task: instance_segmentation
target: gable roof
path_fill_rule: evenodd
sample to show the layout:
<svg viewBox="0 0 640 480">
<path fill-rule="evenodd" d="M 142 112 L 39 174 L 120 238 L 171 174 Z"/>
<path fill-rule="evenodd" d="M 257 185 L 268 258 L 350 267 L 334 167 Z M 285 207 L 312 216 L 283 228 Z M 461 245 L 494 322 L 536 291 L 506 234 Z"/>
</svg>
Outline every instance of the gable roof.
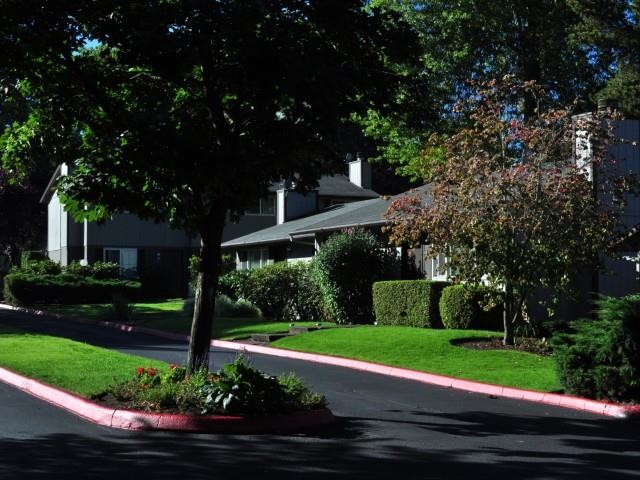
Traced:
<svg viewBox="0 0 640 480">
<path fill-rule="evenodd" d="M 50 179 L 40 199 L 40 204 L 46 204 L 49 200 L 53 194 L 53 187 L 55 183 L 62 173 L 62 169 L 64 164 L 59 164 Z"/>
<path fill-rule="evenodd" d="M 370 189 L 363 188 L 351 182 L 347 176 L 340 174 L 335 175 L 324 175 L 319 179 L 318 194 L 320 196 L 348 197 L 363 198 L 375 198 L 379 196 L 376 192 Z"/>
<path fill-rule="evenodd" d="M 230 240 L 221 244 L 224 249 L 290 242 L 296 238 L 307 237 L 316 233 L 337 231 L 345 228 L 382 226 L 388 223 L 384 216 L 392 201 L 405 195 L 417 192 L 426 199 L 429 194 L 430 186 L 425 186 L 391 197 L 381 197 L 333 206 L 319 213 L 287 222 L 254 232 L 247 235 Z"/>
<path fill-rule="evenodd" d="M 318 186 L 311 190 L 317 192 L 318 196 L 323 196 L 345 198 L 376 198 L 380 195 L 373 190 L 360 187 L 350 181 L 348 175 L 340 174 L 331 175 L 325 174 L 320 177 L 318 181 Z M 273 182 L 269 189 L 271 193 L 285 188 L 285 182 Z"/>
</svg>

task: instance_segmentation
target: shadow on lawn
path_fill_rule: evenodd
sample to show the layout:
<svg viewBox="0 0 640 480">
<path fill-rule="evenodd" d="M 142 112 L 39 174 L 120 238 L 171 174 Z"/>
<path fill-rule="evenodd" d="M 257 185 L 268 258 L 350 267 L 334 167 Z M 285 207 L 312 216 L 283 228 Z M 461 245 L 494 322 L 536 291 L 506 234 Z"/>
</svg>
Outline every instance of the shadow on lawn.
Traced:
<svg viewBox="0 0 640 480">
<path fill-rule="evenodd" d="M 342 418 L 336 425 L 302 435 L 282 436 L 181 435 L 162 432 L 125 432 L 100 429 L 100 435 L 57 434 L 27 439 L 0 439 L 0 476 L 3 480 L 69 478 L 76 471 L 80 478 L 101 479 L 125 478 L 184 479 L 214 478 L 311 479 L 391 479 L 395 477 L 429 479 L 507 479 L 569 478 L 582 479 L 624 479 L 637 478 L 640 460 L 637 454 L 637 422 L 605 420 L 577 421 L 558 418 L 516 418 L 480 412 L 471 412 L 461 415 L 433 415 L 429 422 L 415 421 L 417 427 L 454 436 L 451 444 L 430 444 L 426 434 L 424 448 L 416 449 L 394 440 L 391 435 L 371 436 L 372 422 L 382 433 L 394 423 L 374 419 Z M 466 437 L 514 434 L 562 436 L 562 448 L 551 451 L 538 445 L 508 444 L 501 448 L 495 446 L 462 448 Z"/>
</svg>

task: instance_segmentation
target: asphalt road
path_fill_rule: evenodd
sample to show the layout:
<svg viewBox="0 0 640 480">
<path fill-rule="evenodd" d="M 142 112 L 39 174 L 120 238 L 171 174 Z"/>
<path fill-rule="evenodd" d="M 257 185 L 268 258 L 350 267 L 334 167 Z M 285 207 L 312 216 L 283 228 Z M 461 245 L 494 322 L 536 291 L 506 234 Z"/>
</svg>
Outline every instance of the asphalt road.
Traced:
<svg viewBox="0 0 640 480">
<path fill-rule="evenodd" d="M 0 480 L 69 478 L 122 480 L 131 478 L 178 479 L 214 478 L 307 479 L 325 478 L 340 479 L 504 479 L 621 479 L 640 478 L 640 421 L 612 419 L 544 405 L 484 396 L 341 368 L 267 356 L 250 354 L 253 364 L 274 374 L 294 371 L 327 397 L 338 420 L 334 425 L 295 435 L 214 435 L 120 431 L 94 425 L 0 383 Z M 1 322 L 175 363 L 184 362 L 186 345 L 154 337 L 0 310 Z M 234 358 L 236 353 L 214 348 L 211 361 L 217 366 Z"/>
</svg>

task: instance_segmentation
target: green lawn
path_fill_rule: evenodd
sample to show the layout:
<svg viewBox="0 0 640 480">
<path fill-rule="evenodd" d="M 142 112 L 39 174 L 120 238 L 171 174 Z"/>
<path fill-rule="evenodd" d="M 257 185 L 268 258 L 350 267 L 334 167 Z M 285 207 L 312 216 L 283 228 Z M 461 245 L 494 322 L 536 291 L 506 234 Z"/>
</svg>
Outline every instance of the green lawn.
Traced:
<svg viewBox="0 0 640 480">
<path fill-rule="evenodd" d="M 131 378 L 136 368 L 142 366 L 163 369 L 167 367 L 166 363 L 136 356 L 127 355 L 117 352 L 61 338 L 23 332 L 0 325 L 0 365 L 21 374 L 87 397 L 103 392 L 108 385 Z"/>
<path fill-rule="evenodd" d="M 140 303 L 134 304 L 132 323 L 142 326 L 178 333 L 189 334 L 192 319 L 182 311 L 184 300 L 180 299 L 172 299 L 154 303 Z M 255 333 L 274 333 L 287 332 L 289 328 L 289 323 L 253 318 L 231 318 L 224 317 L 213 319 L 213 338 L 232 340 L 245 338 Z M 68 305 L 50 306 L 44 307 L 48 311 L 74 317 L 100 320 L 112 320 L 110 304 L 102 305 Z M 299 326 L 314 326 L 314 322 L 295 322 Z M 329 323 L 322 323 L 324 327 L 334 326 Z"/>
<path fill-rule="evenodd" d="M 499 335 L 494 332 L 481 331 L 420 329 L 405 327 L 358 327 L 356 328 L 340 328 L 317 331 L 293 337 L 284 338 L 273 343 L 274 347 L 340 356 L 472 380 L 520 388 L 544 391 L 558 391 L 562 388 L 557 378 L 553 359 L 524 352 L 500 350 L 473 350 L 451 344 L 451 340 L 470 337 L 483 337 Z"/>
<path fill-rule="evenodd" d="M 553 359 L 523 352 L 498 350 L 473 350 L 453 345 L 451 341 L 459 338 L 497 336 L 496 332 L 457 330 L 438 330 L 401 327 L 356 327 L 352 328 L 333 328 L 282 339 L 273 343 L 275 347 L 340 356 L 495 384 L 542 391 L 557 391 L 561 389 L 555 370 Z M 134 305 L 133 323 L 152 328 L 187 334 L 192 320 L 182 312 L 183 300 L 168 300 L 156 303 L 140 303 Z M 249 318 L 215 318 L 213 324 L 213 337 L 221 339 L 236 339 L 248 337 L 251 333 L 275 333 L 288 331 L 289 323 Z M 47 307 L 47 310 L 71 316 L 103 320 L 110 319 L 110 305 L 75 305 Z M 314 325 L 309 322 L 301 322 L 296 325 Z"/>
</svg>

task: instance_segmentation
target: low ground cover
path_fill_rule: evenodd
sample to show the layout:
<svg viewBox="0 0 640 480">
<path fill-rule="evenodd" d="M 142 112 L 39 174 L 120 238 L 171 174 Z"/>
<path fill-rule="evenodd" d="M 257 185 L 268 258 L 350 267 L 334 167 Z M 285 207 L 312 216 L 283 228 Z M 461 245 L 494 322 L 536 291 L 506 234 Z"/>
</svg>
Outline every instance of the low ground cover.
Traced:
<svg viewBox="0 0 640 480">
<path fill-rule="evenodd" d="M 324 354 L 334 355 L 472 380 L 519 388 L 543 391 L 558 391 L 562 388 L 558 380 L 552 357 L 517 351 L 503 350 L 474 350 L 453 344 L 464 338 L 485 338 L 499 336 L 499 333 L 479 330 L 449 330 L 419 329 L 408 327 L 358 327 L 329 329 L 281 339 L 273 343 L 274 347 Z"/>
<path fill-rule="evenodd" d="M 130 323 L 137 325 L 183 334 L 189 334 L 192 318 L 184 312 L 184 299 L 172 299 L 150 303 L 134 303 Z M 288 331 L 290 323 L 254 318 L 236 318 L 218 317 L 213 321 L 213 338 L 225 339 L 229 340 L 245 338 L 255 333 L 278 333 Z M 112 320 L 110 304 L 86 304 L 84 305 L 67 305 L 47 306 L 45 310 L 73 317 L 99 320 Z M 296 322 L 295 325 L 302 326 L 314 326 L 315 322 Z M 323 323 L 323 327 L 329 327 L 333 324 Z"/>
<path fill-rule="evenodd" d="M 152 411 L 182 412 L 200 414 L 220 413 L 231 414 L 263 415 L 321 408 L 326 405 L 325 397 L 312 391 L 292 374 L 276 377 L 265 374 L 255 369 L 242 357 L 222 368 L 215 374 L 201 372 L 186 378 L 186 370 L 182 367 L 89 345 L 61 338 L 29 333 L 0 325 L 0 365 L 23 375 L 118 408 L 131 408 Z"/>
</svg>

